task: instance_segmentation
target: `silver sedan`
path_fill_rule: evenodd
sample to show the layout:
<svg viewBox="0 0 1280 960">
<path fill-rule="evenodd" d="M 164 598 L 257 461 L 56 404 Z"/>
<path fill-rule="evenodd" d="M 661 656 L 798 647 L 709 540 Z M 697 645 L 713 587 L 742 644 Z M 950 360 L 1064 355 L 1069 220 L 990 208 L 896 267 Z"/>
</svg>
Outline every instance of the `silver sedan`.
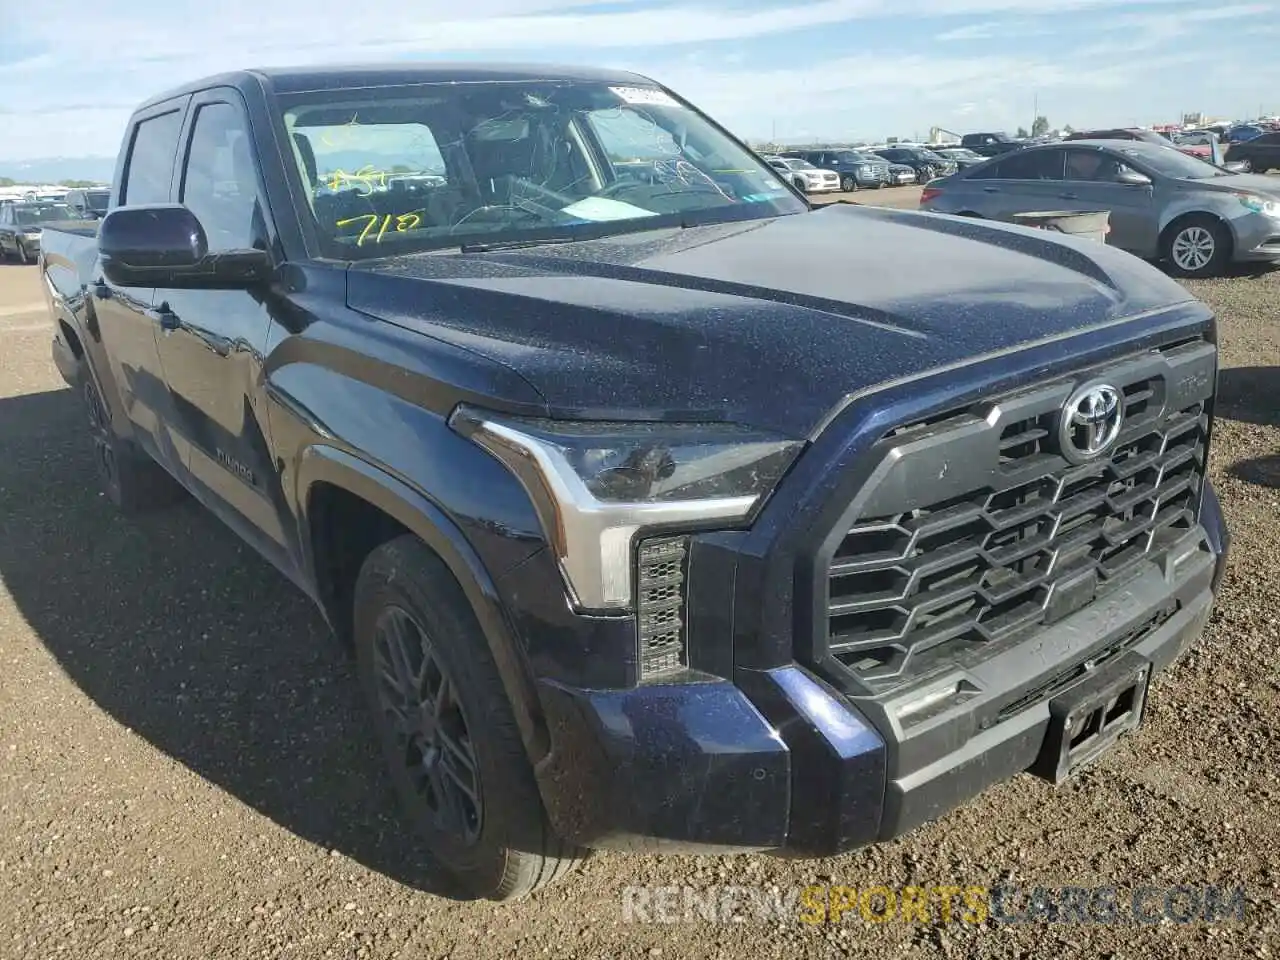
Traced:
<svg viewBox="0 0 1280 960">
<path fill-rule="evenodd" d="M 1231 172 L 1170 147 L 1136 141 L 1085 140 L 1026 148 L 929 184 L 922 193 L 920 208 L 926 211 L 1010 221 L 1015 213 L 1110 210 L 1109 243 L 1144 258 L 1164 261 L 1173 274 L 1198 278 L 1219 273 L 1231 261 L 1280 261 L 1280 178 Z"/>
</svg>

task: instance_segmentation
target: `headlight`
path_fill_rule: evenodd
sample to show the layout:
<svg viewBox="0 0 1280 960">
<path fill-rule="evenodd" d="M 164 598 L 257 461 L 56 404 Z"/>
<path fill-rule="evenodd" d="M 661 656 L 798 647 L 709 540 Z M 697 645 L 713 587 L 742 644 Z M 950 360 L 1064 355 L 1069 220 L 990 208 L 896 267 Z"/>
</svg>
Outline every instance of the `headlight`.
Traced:
<svg viewBox="0 0 1280 960">
<path fill-rule="evenodd" d="M 515 474 L 531 497 L 574 604 L 583 610 L 622 610 L 634 603 L 632 543 L 637 533 L 648 530 L 699 529 L 740 525 L 747 521 L 784 474 L 804 444 L 727 424 L 601 423 L 509 418 L 462 406 L 450 418 L 450 425 L 492 454 Z"/>
<path fill-rule="evenodd" d="M 1270 199 L 1257 195 L 1239 193 L 1235 195 L 1241 204 L 1253 212 L 1267 214 L 1265 215 L 1280 217 L 1280 201 Z"/>
</svg>

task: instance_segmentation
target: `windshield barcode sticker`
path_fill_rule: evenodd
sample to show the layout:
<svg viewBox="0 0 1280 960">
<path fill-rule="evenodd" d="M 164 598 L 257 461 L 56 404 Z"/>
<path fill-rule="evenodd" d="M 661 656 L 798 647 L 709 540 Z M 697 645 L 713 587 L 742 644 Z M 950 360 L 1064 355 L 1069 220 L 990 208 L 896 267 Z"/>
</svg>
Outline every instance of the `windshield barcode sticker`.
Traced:
<svg viewBox="0 0 1280 960">
<path fill-rule="evenodd" d="M 655 88 L 633 87 L 609 87 L 610 91 L 626 103 L 636 105 L 644 105 L 679 106 L 679 102 L 663 91 Z"/>
</svg>

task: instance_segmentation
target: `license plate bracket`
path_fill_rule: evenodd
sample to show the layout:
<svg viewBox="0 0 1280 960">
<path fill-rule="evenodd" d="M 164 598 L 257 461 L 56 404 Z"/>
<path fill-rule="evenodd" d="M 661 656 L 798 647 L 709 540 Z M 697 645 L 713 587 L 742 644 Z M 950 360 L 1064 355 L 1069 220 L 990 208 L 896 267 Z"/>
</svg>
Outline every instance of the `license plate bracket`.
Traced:
<svg viewBox="0 0 1280 960">
<path fill-rule="evenodd" d="M 1121 737 L 1138 729 L 1142 724 L 1151 669 L 1150 661 L 1130 652 L 1051 700 L 1049 704 L 1050 720 L 1043 745 L 1031 772 L 1055 784 L 1065 781 L 1112 748 Z"/>
</svg>

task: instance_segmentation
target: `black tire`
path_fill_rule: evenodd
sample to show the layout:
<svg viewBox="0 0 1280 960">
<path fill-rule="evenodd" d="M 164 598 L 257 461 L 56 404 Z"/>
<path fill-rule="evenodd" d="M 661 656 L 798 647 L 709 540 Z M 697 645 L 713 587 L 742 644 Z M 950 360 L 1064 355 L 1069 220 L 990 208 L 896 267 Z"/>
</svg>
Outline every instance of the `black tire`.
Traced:
<svg viewBox="0 0 1280 960">
<path fill-rule="evenodd" d="M 852 175 L 842 175 L 840 184 L 842 192 L 855 192 L 858 188 L 856 180 Z"/>
<path fill-rule="evenodd" d="M 1167 227 L 1161 241 L 1160 255 L 1172 275 L 1188 278 L 1202 278 L 1220 275 L 1230 260 L 1232 239 L 1228 227 L 1211 215 L 1193 214 L 1179 219 Z"/>
<path fill-rule="evenodd" d="M 559 839 L 550 828 L 502 681 L 464 594 L 444 564 L 416 537 L 406 534 L 375 549 L 364 562 L 354 592 L 354 628 L 358 670 L 400 803 L 439 864 L 470 894 L 496 901 L 518 899 L 569 873 L 586 852 Z M 411 683 L 393 683 L 396 674 L 418 678 Z"/>
<path fill-rule="evenodd" d="M 1255 172 L 1252 161 L 1247 158 L 1245 158 L 1238 161 L 1241 165 L 1241 172 L 1246 173 L 1251 172 Z M 1258 173 L 1265 173 L 1265 170 L 1259 170 Z"/>
<path fill-rule="evenodd" d="M 182 487 L 162 468 L 132 442 L 118 436 L 112 428 L 105 404 L 95 380 L 87 367 L 82 365 L 79 380 L 81 395 L 86 407 L 93 450 L 94 469 L 103 493 L 118 509 L 127 514 L 140 514 L 171 505 L 183 497 Z"/>
<path fill-rule="evenodd" d="M 807 194 L 807 188 L 806 181 L 801 178 L 796 178 L 793 183 L 797 191 L 803 195 Z"/>
</svg>

